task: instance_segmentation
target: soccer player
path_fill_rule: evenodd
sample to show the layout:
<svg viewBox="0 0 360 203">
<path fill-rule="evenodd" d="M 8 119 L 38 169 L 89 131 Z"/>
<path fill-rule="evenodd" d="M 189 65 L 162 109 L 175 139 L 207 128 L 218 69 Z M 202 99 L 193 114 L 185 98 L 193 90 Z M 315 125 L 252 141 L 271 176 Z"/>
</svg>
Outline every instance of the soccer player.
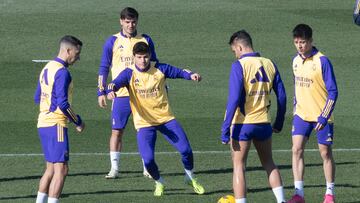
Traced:
<svg viewBox="0 0 360 203">
<path fill-rule="evenodd" d="M 294 108 L 294 113 L 292 131 L 292 166 L 294 179 L 295 193 L 289 203 L 297 203 L 305 202 L 304 197 L 304 149 L 307 142 L 312 131 L 316 130 L 319 151 L 323 161 L 323 166 L 326 183 L 326 190 L 324 198 L 324 203 L 331 203 L 335 202 L 334 188 L 335 170 L 335 164 L 332 153 L 333 135 L 334 120 L 332 115 L 338 95 L 338 91 L 332 64 L 328 58 L 320 52 L 317 48 L 313 46 L 312 30 L 310 26 L 305 24 L 298 24 L 293 30 L 293 41 L 297 51 L 297 55 L 293 58 L 293 62 L 292 66 L 293 70 L 295 87 Z"/>
<path fill-rule="evenodd" d="M 115 34 L 107 39 L 104 45 L 99 69 L 98 84 L 98 103 L 101 108 L 105 108 L 107 104 L 106 101 L 106 93 L 105 91 L 106 83 L 110 70 L 111 70 L 112 79 L 116 78 L 126 67 L 130 67 L 133 63 L 133 56 L 132 51 L 133 45 L 140 41 L 149 44 L 151 51 L 151 61 L 157 61 L 153 40 L 147 34 L 141 34 L 137 32 L 137 27 L 139 15 L 135 8 L 127 7 L 120 12 L 120 20 L 121 30 L 119 33 Z M 126 88 L 120 88 L 117 92 L 116 97 L 113 101 L 111 109 L 112 111 L 111 116 L 112 130 L 109 143 L 110 151 L 111 171 L 104 177 L 110 179 L 119 177 L 119 169 L 120 153 L 123 145 L 122 138 L 126 124 L 131 113 L 129 102 L 129 95 Z M 144 166 L 144 175 L 148 177 L 148 173 Z"/>
<path fill-rule="evenodd" d="M 222 141 L 225 145 L 230 142 L 232 154 L 233 168 L 233 187 L 236 203 L 246 203 L 246 182 L 245 178 L 246 162 L 251 143 L 252 141 L 257 151 L 262 165 L 267 173 L 269 183 L 274 193 L 278 203 L 285 201 L 283 186 L 280 173 L 273 160 L 272 155 L 272 132 L 278 133 L 282 130 L 286 108 L 286 96 L 285 89 L 278 70 L 275 64 L 270 60 L 260 56 L 259 52 L 254 52 L 251 36 L 243 29 L 231 35 L 229 43 L 236 58 L 232 65 L 229 81 L 229 92 L 228 99 L 224 121 L 222 127 Z M 277 117 L 272 127 L 270 123 L 270 115 L 269 111 L 270 105 L 270 95 L 272 88 L 277 96 Z"/>
<path fill-rule="evenodd" d="M 353 19 L 354 17 L 354 23 L 360 26 L 360 13 L 359 15 L 360 7 L 360 0 L 356 0 L 354 8 Z"/>
<path fill-rule="evenodd" d="M 148 44 L 144 42 L 137 42 L 133 48 L 134 60 L 135 64 L 130 68 L 126 69 L 108 85 L 108 98 L 112 99 L 116 98 L 116 91 L 122 87 L 127 87 L 130 95 L 130 104 L 133 114 L 134 125 L 137 130 L 137 135 L 138 149 L 143 160 L 146 168 L 155 182 L 155 187 L 154 196 L 162 196 L 164 191 L 164 182 L 159 172 L 154 156 L 155 144 L 157 136 L 156 132 L 160 131 L 168 142 L 174 146 L 181 155 L 183 166 L 184 164 L 186 182 L 193 187 L 194 191 L 198 194 L 202 194 L 205 192 L 203 187 L 197 181 L 194 177 L 193 171 L 193 154 L 190 144 L 184 131 L 175 118 L 170 108 L 165 83 L 166 78 L 183 78 L 187 80 L 201 81 L 200 75 L 187 70 L 183 70 L 167 64 L 157 63 L 150 62 L 151 54 L 151 50 Z"/>
<path fill-rule="evenodd" d="M 78 132 L 82 132 L 85 126 L 79 115 L 75 114 L 70 105 L 72 94 L 72 80 L 69 70 L 68 72 L 69 65 L 73 65 L 80 58 L 80 54 L 82 46 L 82 42 L 74 36 L 64 36 L 60 41 L 60 49 L 57 57 L 48 63 L 41 71 L 37 87 L 34 98 L 36 104 L 40 104 L 40 111 L 37 124 L 39 136 L 46 162 L 46 169 L 40 181 L 36 202 L 38 203 L 49 202 L 53 203 L 58 202 L 68 171 L 69 149 L 67 124 L 68 120 L 74 123 Z"/>
</svg>

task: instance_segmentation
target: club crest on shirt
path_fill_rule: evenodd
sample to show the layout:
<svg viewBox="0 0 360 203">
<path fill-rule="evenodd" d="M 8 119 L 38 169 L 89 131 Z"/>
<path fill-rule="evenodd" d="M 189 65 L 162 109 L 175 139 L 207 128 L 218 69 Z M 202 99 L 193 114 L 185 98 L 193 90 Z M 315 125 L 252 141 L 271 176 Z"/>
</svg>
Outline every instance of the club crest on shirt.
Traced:
<svg viewBox="0 0 360 203">
<path fill-rule="evenodd" d="M 315 71 L 316 69 L 316 64 L 312 64 L 312 70 Z"/>
<path fill-rule="evenodd" d="M 140 81 L 137 77 L 134 81 L 134 85 L 138 87 L 141 86 Z"/>
</svg>

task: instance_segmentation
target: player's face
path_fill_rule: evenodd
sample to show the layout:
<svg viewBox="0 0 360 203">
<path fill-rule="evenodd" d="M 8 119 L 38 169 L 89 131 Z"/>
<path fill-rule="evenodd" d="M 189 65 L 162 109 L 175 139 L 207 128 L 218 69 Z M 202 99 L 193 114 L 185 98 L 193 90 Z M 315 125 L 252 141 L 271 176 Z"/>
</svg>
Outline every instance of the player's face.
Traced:
<svg viewBox="0 0 360 203">
<path fill-rule="evenodd" d="M 135 64 L 138 68 L 142 69 L 146 69 L 149 66 L 150 62 L 150 56 L 147 52 L 146 54 L 135 54 L 134 59 Z"/>
<path fill-rule="evenodd" d="M 295 37 L 294 40 L 294 44 L 299 54 L 305 57 L 309 55 L 310 55 L 313 46 L 312 45 L 312 39 L 306 39 L 298 37 Z"/>
<path fill-rule="evenodd" d="M 133 35 L 136 31 L 137 23 L 137 19 L 130 19 L 126 18 L 124 19 L 120 19 L 120 23 L 122 28 L 122 32 L 127 36 L 129 36 Z"/>
<path fill-rule="evenodd" d="M 68 56 L 69 54 L 68 60 L 69 61 L 67 61 L 69 65 L 75 64 L 74 63 L 78 60 L 80 60 L 81 47 L 80 46 L 76 47 L 75 46 L 71 46 L 68 50 Z"/>
</svg>

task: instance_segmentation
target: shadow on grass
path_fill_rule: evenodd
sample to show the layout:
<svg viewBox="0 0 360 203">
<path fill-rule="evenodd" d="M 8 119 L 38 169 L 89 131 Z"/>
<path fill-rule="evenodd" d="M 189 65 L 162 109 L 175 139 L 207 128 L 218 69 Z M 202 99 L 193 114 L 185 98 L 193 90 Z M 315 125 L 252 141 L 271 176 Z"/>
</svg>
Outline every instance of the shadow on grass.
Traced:
<svg viewBox="0 0 360 203">
<path fill-rule="evenodd" d="M 0 182 L 16 181 L 19 180 L 28 180 L 39 179 L 43 176 L 35 175 L 37 176 L 32 176 L 14 177 L 4 178 L 0 178 Z M 68 178 L 69 177 L 75 176 L 73 177 L 80 176 L 91 176 L 104 175 L 104 176 L 109 172 L 88 172 L 84 173 L 72 173 L 68 174 Z M 142 172 L 144 171 L 121 171 L 121 174 L 139 174 L 139 176 L 142 176 Z"/>
<path fill-rule="evenodd" d="M 220 174 L 231 173 L 233 172 L 233 168 L 219 168 L 221 169 L 217 169 L 205 170 L 195 171 L 196 174 Z M 252 167 L 247 167 L 246 170 L 247 172 L 256 171 L 260 171 L 264 170 L 263 167 L 259 166 L 254 166 Z M 160 173 L 164 176 L 180 176 L 184 175 L 184 173 Z M 293 167 L 290 165 L 277 165 L 277 167 L 281 170 L 291 169 Z M 336 164 L 337 166 L 342 165 L 349 165 L 356 164 L 359 162 L 337 162 Z M 306 167 L 322 167 L 323 164 L 321 163 L 314 163 L 310 164 L 305 164 Z"/>
<path fill-rule="evenodd" d="M 147 192 L 152 193 L 153 191 L 154 190 L 142 189 L 130 189 L 128 190 L 106 190 L 102 191 L 84 192 L 66 193 L 62 194 L 61 197 L 62 198 L 67 198 L 72 196 L 85 195 L 95 195 L 112 194 L 129 193 L 140 192 L 138 193 Z M 0 200 L 6 200 L 25 199 L 35 199 L 36 197 L 36 195 L 25 195 L 23 196 L 5 197 L 0 197 Z M 166 192 L 179 191 L 184 190 L 182 189 L 167 189 Z"/>
</svg>

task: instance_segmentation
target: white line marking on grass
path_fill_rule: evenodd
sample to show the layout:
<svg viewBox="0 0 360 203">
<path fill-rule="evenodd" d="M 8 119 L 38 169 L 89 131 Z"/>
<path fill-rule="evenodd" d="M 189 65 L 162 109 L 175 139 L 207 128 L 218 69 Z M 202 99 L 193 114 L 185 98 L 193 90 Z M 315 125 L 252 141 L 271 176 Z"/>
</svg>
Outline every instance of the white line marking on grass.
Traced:
<svg viewBox="0 0 360 203">
<path fill-rule="evenodd" d="M 50 60 L 45 60 L 39 59 L 35 59 L 33 60 L 32 61 L 32 62 L 39 63 L 46 63 L 52 61 Z"/>
<path fill-rule="evenodd" d="M 21 153 L 17 154 L 0 154 L 0 157 L 17 157 L 36 156 L 43 156 L 43 154 L 39 153 L 30 153 L 28 154 Z M 88 152 L 90 153 L 70 153 L 70 155 L 75 156 L 107 156 L 110 154 L 108 153 L 94 153 Z M 194 154 L 226 154 L 230 153 L 230 151 L 193 151 Z M 334 152 L 347 152 L 360 151 L 360 148 L 350 148 L 348 149 L 344 148 L 340 148 L 338 149 L 333 149 Z M 275 153 L 291 152 L 291 149 L 281 149 L 272 151 Z M 154 152 L 157 154 L 163 154 L 167 155 L 178 154 L 178 152 L 173 151 L 171 152 Z M 123 152 L 120 154 L 127 155 L 139 155 L 139 153 L 137 152 Z M 320 150 L 316 149 L 305 149 L 305 152 L 317 152 Z M 250 150 L 250 152 L 256 152 L 256 150 Z"/>
</svg>

